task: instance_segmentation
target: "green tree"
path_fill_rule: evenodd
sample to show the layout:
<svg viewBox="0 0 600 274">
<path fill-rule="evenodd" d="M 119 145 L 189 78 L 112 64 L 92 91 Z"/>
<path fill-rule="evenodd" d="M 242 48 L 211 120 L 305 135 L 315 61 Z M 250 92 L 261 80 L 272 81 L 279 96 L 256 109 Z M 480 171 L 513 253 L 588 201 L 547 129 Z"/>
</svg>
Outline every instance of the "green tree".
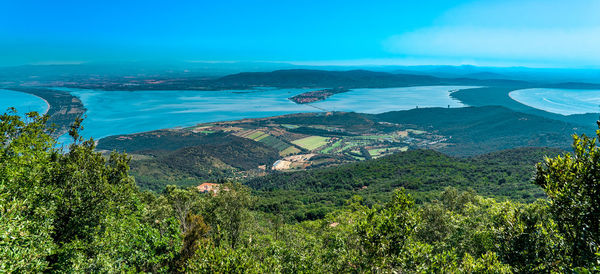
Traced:
<svg viewBox="0 0 600 274">
<path fill-rule="evenodd" d="M 22 119 L 13 108 L 8 112 L 0 116 L 0 272 L 38 272 L 46 270 L 48 266 L 46 257 L 51 255 L 56 246 L 51 236 L 53 227 L 54 214 L 56 208 L 54 203 L 55 193 L 53 189 L 46 184 L 46 180 L 52 173 L 53 161 L 59 154 L 53 149 L 54 141 L 50 136 L 51 131 L 46 127 L 47 117 L 41 117 L 35 112 L 26 114 Z"/>
<path fill-rule="evenodd" d="M 13 110 L 0 117 L 0 271 L 15 272 L 40 272 L 44 271 L 65 272 L 113 272 L 129 270 L 134 271 L 167 271 L 169 264 L 180 249 L 178 227 L 161 231 L 143 220 L 144 207 L 140 200 L 140 194 L 133 179 L 128 173 L 129 158 L 123 154 L 113 153 L 107 158 L 95 151 L 94 140 L 83 140 L 79 135 L 81 120 L 77 120 L 69 132 L 75 141 L 64 151 L 55 149 L 55 141 L 49 134 L 53 131 L 47 127 L 47 117 L 32 113 L 27 114 L 23 119 Z"/>
<path fill-rule="evenodd" d="M 164 215 L 175 217 L 181 225 L 181 230 L 185 235 L 194 225 L 195 219 L 189 217 L 199 214 L 205 206 L 206 200 L 204 194 L 199 192 L 194 186 L 186 189 L 179 188 L 169 184 L 159 199 L 164 199 L 163 203 L 167 203 L 169 205 L 169 209 Z"/>
<path fill-rule="evenodd" d="M 251 197 L 249 188 L 239 183 L 225 183 L 220 186 L 218 192 L 210 198 L 208 203 L 202 215 L 205 216 L 205 219 L 212 229 L 211 233 L 217 247 L 223 243 L 227 243 L 231 248 L 235 248 L 241 238 L 243 232 L 248 224 L 251 217 L 250 212 L 250 208 L 253 203 L 253 198 Z"/>
<path fill-rule="evenodd" d="M 580 136 L 574 135 L 573 153 L 546 159 L 541 163 L 537 165 L 537 172 L 535 178 L 535 183 L 544 189 L 549 198 L 550 211 L 568 246 L 568 253 L 574 267 L 588 265 L 596 260 L 596 253 L 600 247 L 600 150 L 597 146 L 597 138 L 591 138 L 584 135 Z M 600 139 L 600 130 L 596 130 L 596 134 Z"/>
<path fill-rule="evenodd" d="M 392 200 L 383 207 L 363 208 L 361 215 L 357 221 L 355 228 L 355 232 L 359 239 L 359 245 L 360 255 L 364 260 L 361 266 L 366 269 L 370 269 L 373 267 L 394 266 L 394 258 L 398 257 L 411 237 L 416 227 L 418 220 L 418 214 L 414 209 L 414 202 L 403 188 L 395 191 Z"/>
<path fill-rule="evenodd" d="M 546 272 L 563 272 L 567 271 L 564 259 L 564 242 L 562 237 L 558 233 L 556 224 L 552 219 L 547 202 L 543 200 L 530 204 L 522 204 L 511 202 L 500 203 L 496 206 L 497 210 L 490 212 L 492 228 L 494 234 L 495 250 L 501 260 L 512 267 L 517 272 L 523 273 Z"/>
</svg>

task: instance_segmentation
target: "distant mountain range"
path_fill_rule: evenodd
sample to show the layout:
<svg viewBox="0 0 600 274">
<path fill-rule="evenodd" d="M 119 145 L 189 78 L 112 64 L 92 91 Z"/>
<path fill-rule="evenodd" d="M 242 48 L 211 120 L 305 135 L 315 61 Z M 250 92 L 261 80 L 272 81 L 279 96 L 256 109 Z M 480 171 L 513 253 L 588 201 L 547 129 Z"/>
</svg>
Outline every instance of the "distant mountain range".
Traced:
<svg viewBox="0 0 600 274">
<path fill-rule="evenodd" d="M 531 68 L 525 67 L 484 67 L 468 65 L 454 66 L 441 65 L 403 66 L 388 65 L 384 66 L 330 66 L 296 65 L 284 62 L 220 62 L 199 61 L 195 62 L 170 62 L 166 63 L 150 62 L 104 63 L 61 64 L 51 65 L 31 65 L 0 67 L 0 82 L 28 79 L 51 80 L 59 80 L 63 81 L 79 77 L 89 76 L 102 77 L 144 76 L 173 78 L 178 77 L 217 77 L 244 72 L 267 72 L 279 70 L 295 70 L 299 69 L 319 71 L 353 71 L 368 70 L 374 72 L 384 72 L 396 74 L 430 76 L 442 78 L 469 78 L 482 80 L 497 79 L 518 80 L 547 83 L 570 82 L 577 82 L 600 83 L 600 69 Z"/>
<path fill-rule="evenodd" d="M 520 81 L 500 79 L 483 79 L 459 78 L 443 78 L 427 75 L 405 74 L 382 72 L 363 70 L 333 71 L 300 69 L 292 69 L 288 70 L 280 70 L 269 72 L 246 72 L 225 76 L 208 82 L 215 86 L 239 88 L 256 86 L 287 87 L 324 87 L 333 88 L 337 87 L 352 88 L 377 88 L 411 86 L 428 85 L 494 85 L 498 86 L 511 85 L 526 85 L 527 83 Z"/>
<path fill-rule="evenodd" d="M 468 65 L 461 66 L 413 66 L 401 67 L 393 71 L 396 73 L 409 73 L 427 75 L 450 78 L 458 77 L 462 77 L 480 79 L 503 79 L 520 80 L 545 83 L 570 82 L 579 82 L 600 83 L 600 69 L 578 69 L 556 68 L 539 68 L 517 67 L 483 67 Z"/>
</svg>

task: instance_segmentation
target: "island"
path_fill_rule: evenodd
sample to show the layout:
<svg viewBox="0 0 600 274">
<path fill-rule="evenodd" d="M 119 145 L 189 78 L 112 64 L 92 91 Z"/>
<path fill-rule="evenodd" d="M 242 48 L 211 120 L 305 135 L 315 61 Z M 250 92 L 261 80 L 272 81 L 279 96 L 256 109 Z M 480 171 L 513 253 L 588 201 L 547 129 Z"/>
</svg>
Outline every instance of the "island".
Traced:
<svg viewBox="0 0 600 274">
<path fill-rule="evenodd" d="M 298 104 L 303 104 L 312 103 L 324 100 L 331 96 L 335 94 L 342 93 L 350 90 L 342 87 L 336 88 L 331 88 L 312 91 L 307 92 L 288 98 L 290 100 Z"/>
</svg>

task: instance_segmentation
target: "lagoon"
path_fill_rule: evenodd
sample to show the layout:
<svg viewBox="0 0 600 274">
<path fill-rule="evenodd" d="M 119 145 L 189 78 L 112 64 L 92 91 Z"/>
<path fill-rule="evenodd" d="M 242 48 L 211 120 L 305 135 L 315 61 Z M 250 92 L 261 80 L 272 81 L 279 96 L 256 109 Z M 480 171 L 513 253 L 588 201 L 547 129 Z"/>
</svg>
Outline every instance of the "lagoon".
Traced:
<svg viewBox="0 0 600 274">
<path fill-rule="evenodd" d="M 48 106 L 46 101 L 36 96 L 26 93 L 9 90 L 0 89 L 0 113 L 2 114 L 6 112 L 10 107 L 15 107 L 19 114 L 29 113 L 27 112 L 35 111 L 41 114 L 45 114 L 48 110 Z"/>
<path fill-rule="evenodd" d="M 335 95 L 321 102 L 301 105 L 286 99 L 310 90 L 304 89 L 263 89 L 243 91 L 238 90 L 218 91 L 111 91 L 57 88 L 66 91 L 80 98 L 87 109 L 82 136 L 98 139 L 113 135 L 135 133 L 167 128 L 192 126 L 200 123 L 265 117 L 304 112 L 339 111 L 351 111 L 369 113 L 379 113 L 394 110 L 404 110 L 418 107 L 455 107 L 464 106 L 460 102 L 450 97 L 450 91 L 469 87 L 443 86 L 369 89 L 358 89 Z"/>
<path fill-rule="evenodd" d="M 596 113 L 600 112 L 600 90 L 565 89 L 535 88 L 530 89 L 523 89 L 510 92 L 509 95 L 512 99 L 528 106 L 549 112 L 566 115 L 592 113 Z"/>
<path fill-rule="evenodd" d="M 418 107 L 461 107 L 466 106 L 460 101 L 450 97 L 451 91 L 463 89 L 475 88 L 464 86 L 418 86 L 416 87 L 388 88 L 373 88 L 355 89 L 345 93 L 335 94 L 326 100 L 311 104 L 311 105 L 331 111 L 339 111 L 367 113 L 373 114 L 391 111 L 404 110 L 412 109 Z"/>
<path fill-rule="evenodd" d="M 272 89 L 245 91 L 111 91 L 59 88 L 80 98 L 87 110 L 82 135 L 97 139 L 113 135 L 135 133 L 168 128 L 193 126 L 199 123 L 271 116 L 293 113 L 315 111 L 316 109 L 309 106 L 295 104 L 287 99 L 287 98 L 305 91 L 297 89 L 276 90 Z"/>
</svg>

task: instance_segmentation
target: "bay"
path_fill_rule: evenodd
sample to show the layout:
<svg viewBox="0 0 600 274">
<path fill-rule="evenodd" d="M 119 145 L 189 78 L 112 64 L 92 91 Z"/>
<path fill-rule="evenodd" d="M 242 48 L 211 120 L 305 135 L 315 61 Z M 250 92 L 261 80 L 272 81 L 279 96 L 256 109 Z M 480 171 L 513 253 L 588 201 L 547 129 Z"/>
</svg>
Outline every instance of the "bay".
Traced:
<svg viewBox="0 0 600 274">
<path fill-rule="evenodd" d="M 36 96 L 26 93 L 14 91 L 10 90 L 0 89 L 0 113 L 6 113 L 10 107 L 14 107 L 20 115 L 28 112 L 35 111 L 40 114 L 44 114 L 47 112 L 48 108 L 46 101 Z"/>
<path fill-rule="evenodd" d="M 510 92 L 509 95 L 512 99 L 528 106 L 549 112 L 566 115 L 592 113 L 596 113 L 600 112 L 600 90 L 565 89 L 537 88 L 533 88 L 529 89 L 523 89 Z"/>
</svg>

